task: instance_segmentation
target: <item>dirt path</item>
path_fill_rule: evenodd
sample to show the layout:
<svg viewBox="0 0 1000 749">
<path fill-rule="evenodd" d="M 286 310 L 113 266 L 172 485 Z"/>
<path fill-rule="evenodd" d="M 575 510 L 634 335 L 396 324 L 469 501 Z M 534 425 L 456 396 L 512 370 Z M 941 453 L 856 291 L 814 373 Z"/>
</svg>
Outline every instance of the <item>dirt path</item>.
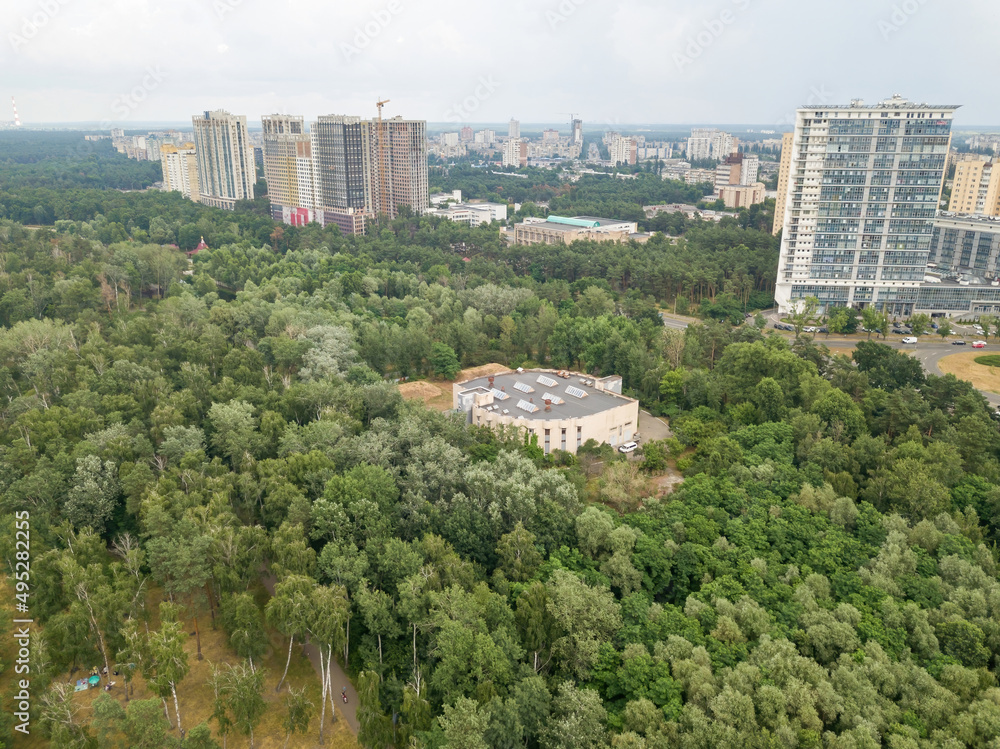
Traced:
<svg viewBox="0 0 1000 749">
<path fill-rule="evenodd" d="M 356 713 L 358 702 L 358 696 L 354 687 L 336 659 L 331 665 L 331 678 L 337 719 L 346 718 L 347 724 L 356 736 L 359 726 Z M 312 644 L 306 644 L 301 647 L 317 674 L 321 674 L 318 648 Z M 262 578 L 262 582 L 269 593 L 273 596 L 276 579 L 272 574 L 265 574 Z M 346 687 L 348 702 L 344 704 L 340 695 L 340 689 Z M 316 705 L 316 713 L 318 717 L 321 706 Z"/>
</svg>

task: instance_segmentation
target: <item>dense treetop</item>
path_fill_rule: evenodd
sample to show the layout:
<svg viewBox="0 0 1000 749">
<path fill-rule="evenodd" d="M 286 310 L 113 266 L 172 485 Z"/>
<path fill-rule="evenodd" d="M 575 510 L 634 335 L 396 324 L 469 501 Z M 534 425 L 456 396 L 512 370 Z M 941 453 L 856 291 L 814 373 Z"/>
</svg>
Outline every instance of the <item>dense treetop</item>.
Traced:
<svg viewBox="0 0 1000 749">
<path fill-rule="evenodd" d="M 214 229 L 225 239 L 192 259 L 135 231 L 102 242 L 105 214 L 35 231 L 5 220 L 0 228 L 0 550 L 5 561 L 13 558 L 13 512 L 31 509 L 33 609 L 44 633 L 44 651 L 32 655 L 39 673 L 58 686 L 74 663 L 138 663 L 166 700 L 191 685 L 177 647 L 199 605 L 216 610 L 241 658 L 259 659 L 248 631 L 266 622 L 297 643 L 305 637 L 348 665 L 361 694 L 359 740 L 365 747 L 990 747 L 1000 740 L 1000 603 L 996 543 L 1000 527 L 1000 429 L 984 398 L 965 382 L 923 374 L 900 352 L 865 341 L 851 362 L 802 337 L 795 344 L 743 322 L 742 306 L 767 290 L 773 239 L 737 224 L 687 226 L 682 239 L 631 246 L 501 247 L 494 231 L 403 217 L 360 239 L 307 228 L 261 239 L 249 227 L 247 212 Z M 543 452 L 517 433 L 492 433 L 402 399 L 389 377 L 453 374 L 455 363 L 497 361 L 619 373 L 645 409 L 669 415 L 675 438 L 645 445 L 641 461 L 591 443 L 577 456 Z M 53 746 L 95 746 L 109 725 L 126 726 L 109 705 L 90 725 L 66 716 L 55 686 L 37 706 Z M 677 293 L 704 306 L 708 320 L 681 333 L 663 328 L 656 311 Z M 219 729 L 252 678 L 251 668 L 220 675 Z M 148 578 L 175 597 L 152 618 L 134 591 Z M 252 597 L 262 563 L 279 581 L 263 613 Z M 648 482 L 668 467 L 684 474 L 684 483 L 662 497 Z M 191 214 L 212 228 L 216 213 Z"/>
</svg>

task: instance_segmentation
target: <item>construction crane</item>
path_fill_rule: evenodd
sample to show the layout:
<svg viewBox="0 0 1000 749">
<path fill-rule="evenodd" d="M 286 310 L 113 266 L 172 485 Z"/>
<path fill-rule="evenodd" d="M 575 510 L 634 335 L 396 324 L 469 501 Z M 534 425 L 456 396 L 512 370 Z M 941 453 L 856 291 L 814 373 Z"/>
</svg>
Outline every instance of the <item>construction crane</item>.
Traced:
<svg viewBox="0 0 1000 749">
<path fill-rule="evenodd" d="M 20 127 L 21 123 L 19 117 L 16 106 L 15 98 L 12 96 L 11 98 L 13 110 L 14 120 L 14 127 Z"/>
<path fill-rule="evenodd" d="M 385 186 L 386 174 L 386 169 L 384 147 L 382 109 L 384 105 L 390 102 L 390 100 L 377 100 L 376 105 L 378 112 L 378 152 L 379 174 L 379 195 L 380 203 L 379 208 L 376 212 L 376 216 L 380 212 L 384 212 L 388 215 Z"/>
<path fill-rule="evenodd" d="M 574 124 L 576 120 L 577 113 L 570 113 L 564 112 L 560 114 L 568 114 L 570 117 L 570 140 L 573 141 L 575 136 Z M 581 140 L 580 142 L 582 146 L 582 131 L 581 134 Z"/>
</svg>

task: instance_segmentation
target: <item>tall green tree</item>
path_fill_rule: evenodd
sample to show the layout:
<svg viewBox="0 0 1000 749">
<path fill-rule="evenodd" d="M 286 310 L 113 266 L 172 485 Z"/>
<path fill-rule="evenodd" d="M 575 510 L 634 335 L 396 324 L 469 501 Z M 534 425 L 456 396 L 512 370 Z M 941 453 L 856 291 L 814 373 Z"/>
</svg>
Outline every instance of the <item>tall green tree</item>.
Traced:
<svg viewBox="0 0 1000 749">
<path fill-rule="evenodd" d="M 312 579 L 301 575 L 291 575 L 275 585 L 274 594 L 265 607 L 265 615 L 268 622 L 280 632 L 289 638 L 289 645 L 285 668 L 275 690 L 279 692 L 286 677 L 291 660 L 293 643 L 296 637 L 302 638 L 308 632 L 313 610 L 312 594 L 316 584 Z"/>
</svg>

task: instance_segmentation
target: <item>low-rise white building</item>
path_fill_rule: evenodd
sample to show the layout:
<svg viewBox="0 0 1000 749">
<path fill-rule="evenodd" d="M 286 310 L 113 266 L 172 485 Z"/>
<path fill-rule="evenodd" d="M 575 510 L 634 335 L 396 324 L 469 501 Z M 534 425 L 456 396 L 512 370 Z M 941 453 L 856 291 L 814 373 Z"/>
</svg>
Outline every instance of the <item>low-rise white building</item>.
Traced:
<svg viewBox="0 0 1000 749">
<path fill-rule="evenodd" d="M 538 369 L 510 371 L 453 384 L 453 408 L 464 412 L 468 423 L 492 428 L 515 427 L 537 438 L 539 447 L 547 454 L 555 450 L 574 453 L 590 439 L 615 446 L 631 441 L 638 427 L 638 401 L 621 394 L 622 378 L 616 375 L 600 378 L 564 371 Z"/>
<path fill-rule="evenodd" d="M 507 205 L 502 203 L 461 203 L 445 205 L 441 207 L 428 210 L 425 214 L 448 219 L 455 222 L 464 223 L 474 227 L 495 221 L 506 222 L 507 218 Z"/>
</svg>

